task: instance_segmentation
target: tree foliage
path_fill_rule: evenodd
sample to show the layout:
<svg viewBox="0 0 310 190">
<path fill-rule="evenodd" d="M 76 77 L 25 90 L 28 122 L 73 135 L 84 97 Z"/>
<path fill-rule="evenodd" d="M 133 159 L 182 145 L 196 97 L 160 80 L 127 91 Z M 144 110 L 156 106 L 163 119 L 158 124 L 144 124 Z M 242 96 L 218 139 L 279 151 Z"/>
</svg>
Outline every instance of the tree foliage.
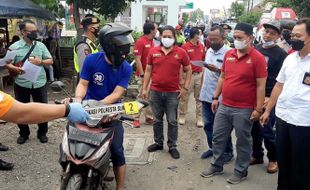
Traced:
<svg viewBox="0 0 310 190">
<path fill-rule="evenodd" d="M 198 9 L 192 12 L 191 13 L 190 19 L 189 20 L 193 22 L 197 22 L 205 20 L 204 19 L 204 12 L 198 8 Z"/>
<path fill-rule="evenodd" d="M 90 10 L 106 17 L 115 18 L 118 14 L 122 12 L 128 7 L 130 3 L 136 1 L 134 0 L 67 0 L 67 3 L 71 4 L 72 2 L 74 6 L 79 6 L 77 7 L 86 10 Z"/>
<path fill-rule="evenodd" d="M 240 22 L 245 22 L 250 24 L 255 25 L 258 23 L 260 18 L 262 14 L 263 13 L 258 11 L 256 12 L 250 12 L 241 16 L 238 18 Z"/>
<path fill-rule="evenodd" d="M 182 17 L 184 25 L 186 25 L 188 23 L 189 19 L 189 14 L 184 12 L 182 15 Z"/>
<path fill-rule="evenodd" d="M 32 0 L 34 3 L 42 7 L 54 12 L 57 12 L 59 7 L 59 0 Z"/>
<path fill-rule="evenodd" d="M 233 2 L 231 5 L 231 16 L 232 16 L 236 18 L 237 18 L 244 14 L 245 10 L 244 4 L 243 3 Z"/>
</svg>

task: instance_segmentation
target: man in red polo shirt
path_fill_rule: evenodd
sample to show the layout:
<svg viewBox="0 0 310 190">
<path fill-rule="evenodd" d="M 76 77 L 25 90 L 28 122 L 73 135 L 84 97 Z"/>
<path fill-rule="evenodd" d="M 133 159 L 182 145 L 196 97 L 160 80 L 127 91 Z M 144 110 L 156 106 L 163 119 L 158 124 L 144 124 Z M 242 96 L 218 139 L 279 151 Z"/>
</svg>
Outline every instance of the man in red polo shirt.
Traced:
<svg viewBox="0 0 310 190">
<path fill-rule="evenodd" d="M 176 148 L 177 146 L 178 128 L 177 115 L 179 100 L 181 98 L 186 94 L 189 88 L 192 73 L 189 58 L 185 50 L 176 46 L 176 32 L 174 27 L 168 25 L 163 28 L 161 34 L 161 46 L 151 49 L 149 53 L 148 58 L 143 87 L 143 97 L 148 99 L 148 95 L 150 96 L 149 100 L 153 112 L 154 118 L 153 130 L 155 143 L 148 147 L 148 151 L 152 152 L 163 149 L 164 136 L 163 133 L 163 117 L 165 113 L 168 124 L 168 142 L 169 152 L 174 159 L 177 159 L 181 156 Z M 182 65 L 186 75 L 184 85 L 181 89 L 179 85 L 180 79 L 180 69 Z M 151 79 L 150 93 L 149 95 L 148 88 Z"/>
<path fill-rule="evenodd" d="M 237 141 L 236 145 L 237 155 L 234 172 L 227 180 L 228 183 L 235 184 L 239 183 L 247 177 L 247 170 L 250 163 L 252 151 L 252 141 L 251 132 L 253 121 L 258 120 L 263 111 L 263 107 L 265 95 L 265 89 L 267 74 L 267 64 L 264 56 L 252 47 L 253 33 L 253 26 L 246 23 L 238 23 L 234 31 L 234 41 L 235 49 L 229 50 L 225 55 L 221 73 L 213 99 L 212 106 L 212 111 L 217 113 L 214 120 L 213 141 L 213 158 L 209 169 L 201 173 L 201 177 L 211 177 L 215 175 L 223 174 L 223 163 L 224 165 L 223 155 L 232 129 L 234 128 L 236 133 Z M 222 104 L 218 107 L 219 104 L 218 99 L 222 93 Z"/>
<path fill-rule="evenodd" d="M 203 123 L 201 113 L 202 109 L 202 105 L 199 99 L 202 79 L 202 67 L 198 67 L 192 64 L 191 63 L 192 71 L 192 79 L 190 84 L 188 93 L 180 100 L 179 111 L 179 124 L 181 125 L 185 124 L 187 110 L 189 97 L 192 91 L 194 91 L 194 95 L 196 103 L 196 123 L 197 127 L 203 127 Z M 198 28 L 192 28 L 190 32 L 190 40 L 183 45 L 182 47 L 187 53 L 188 54 L 191 61 L 203 61 L 205 58 L 205 52 L 204 47 L 200 41 L 199 38 L 200 32 Z M 184 85 L 184 80 L 181 80 L 181 86 Z"/>
<path fill-rule="evenodd" d="M 150 50 L 150 49 L 154 47 L 154 38 L 157 32 L 157 26 L 156 24 L 149 21 L 148 21 L 144 24 L 143 29 L 143 31 L 144 35 L 139 38 L 135 44 L 134 51 L 134 56 L 136 64 L 137 69 L 136 76 L 140 78 L 141 78 L 141 84 L 139 87 L 140 91 L 138 96 L 141 97 L 142 93 L 142 86 L 145 68 L 146 68 L 147 57 Z M 145 123 L 148 124 L 152 124 L 153 122 L 153 117 L 152 112 L 150 107 L 147 107 L 145 111 Z M 140 123 L 139 119 L 140 115 L 139 114 L 133 124 L 137 127 L 140 127 Z"/>
</svg>

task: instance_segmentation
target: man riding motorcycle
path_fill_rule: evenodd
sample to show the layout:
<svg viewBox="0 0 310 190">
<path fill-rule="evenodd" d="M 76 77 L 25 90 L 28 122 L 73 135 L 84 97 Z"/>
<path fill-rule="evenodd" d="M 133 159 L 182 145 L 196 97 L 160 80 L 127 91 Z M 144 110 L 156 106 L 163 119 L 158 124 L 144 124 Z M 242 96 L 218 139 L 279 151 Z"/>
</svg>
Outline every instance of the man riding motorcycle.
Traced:
<svg viewBox="0 0 310 190">
<path fill-rule="evenodd" d="M 130 51 L 130 46 L 134 41 L 131 35 L 132 29 L 120 23 L 109 23 L 102 28 L 99 33 L 99 40 L 104 52 L 95 53 L 87 56 L 80 74 L 80 80 L 76 89 L 75 97 L 76 101 L 80 102 L 84 100 L 92 99 L 101 101 L 105 104 L 113 104 L 119 102 L 121 97 L 127 88 L 132 73 L 132 69 L 129 63 L 125 61 L 125 57 Z M 114 137 L 110 148 L 112 155 L 111 157 L 116 181 L 116 190 L 124 190 L 125 174 L 125 169 L 126 171 L 123 143 L 123 138 L 124 130 L 120 121 L 113 121 L 109 124 L 115 127 Z"/>
</svg>

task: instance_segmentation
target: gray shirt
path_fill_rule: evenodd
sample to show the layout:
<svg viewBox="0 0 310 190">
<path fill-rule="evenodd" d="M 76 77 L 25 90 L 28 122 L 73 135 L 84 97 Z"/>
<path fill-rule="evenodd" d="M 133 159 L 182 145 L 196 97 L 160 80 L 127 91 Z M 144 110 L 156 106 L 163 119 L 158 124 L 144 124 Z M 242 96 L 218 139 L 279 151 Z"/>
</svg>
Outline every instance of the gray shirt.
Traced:
<svg viewBox="0 0 310 190">
<path fill-rule="evenodd" d="M 91 53 L 91 51 L 89 47 L 86 43 L 80 43 L 76 48 L 78 60 L 79 68 L 80 68 L 80 72 L 81 72 L 83 64 L 87 55 Z"/>
</svg>

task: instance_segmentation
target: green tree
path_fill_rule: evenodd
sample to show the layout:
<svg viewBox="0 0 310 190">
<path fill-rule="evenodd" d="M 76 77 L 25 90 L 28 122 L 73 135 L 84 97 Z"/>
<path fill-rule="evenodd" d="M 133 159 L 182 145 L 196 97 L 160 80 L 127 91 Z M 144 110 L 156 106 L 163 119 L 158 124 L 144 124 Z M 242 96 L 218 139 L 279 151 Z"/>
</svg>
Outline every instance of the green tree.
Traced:
<svg viewBox="0 0 310 190">
<path fill-rule="evenodd" d="M 63 17 L 65 16 L 65 12 L 64 7 L 60 4 L 59 0 L 32 0 L 34 3 L 52 12 L 58 16 L 62 18 Z"/>
<path fill-rule="evenodd" d="M 243 3 L 233 2 L 231 5 L 231 10 L 230 8 L 231 12 L 231 16 L 232 16 L 236 18 L 237 18 L 244 14 L 245 10 L 244 4 Z"/>
<path fill-rule="evenodd" d="M 189 20 L 193 22 L 197 22 L 203 20 L 204 20 L 204 12 L 198 8 L 198 9 L 192 12 L 191 15 L 190 19 Z"/>
<path fill-rule="evenodd" d="M 80 19 L 79 9 L 88 10 L 90 10 L 98 14 L 105 16 L 105 18 L 109 18 L 112 20 L 120 13 L 124 11 L 130 4 L 130 3 L 136 1 L 134 0 L 67 0 L 67 3 L 71 4 L 72 3 L 73 3 L 74 11 L 74 15 L 75 25 L 77 29 L 79 27 Z"/>
<path fill-rule="evenodd" d="M 184 12 L 182 15 L 183 22 L 184 24 L 183 23 L 184 26 L 188 23 L 189 19 L 189 14 Z"/>
<path fill-rule="evenodd" d="M 250 24 L 255 25 L 258 23 L 260 18 L 262 14 L 262 12 L 258 12 L 260 11 L 256 12 L 250 12 L 241 16 L 238 18 L 240 22 L 245 22 Z"/>
</svg>

